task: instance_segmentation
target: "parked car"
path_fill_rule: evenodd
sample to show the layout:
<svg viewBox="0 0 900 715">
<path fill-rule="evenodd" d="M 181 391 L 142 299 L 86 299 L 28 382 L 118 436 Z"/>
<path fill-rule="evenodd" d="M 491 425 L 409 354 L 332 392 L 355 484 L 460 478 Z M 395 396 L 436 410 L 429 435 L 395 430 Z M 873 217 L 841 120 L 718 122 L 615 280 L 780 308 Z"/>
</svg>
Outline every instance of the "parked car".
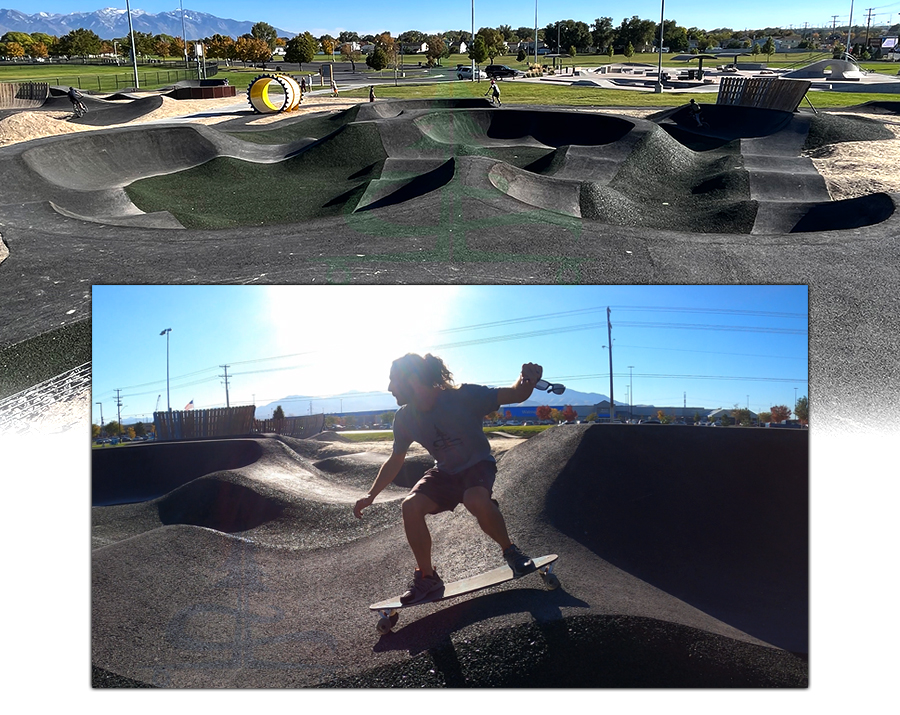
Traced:
<svg viewBox="0 0 900 715">
<path fill-rule="evenodd" d="M 484 71 L 488 77 L 499 79 L 508 78 L 515 78 L 523 75 L 524 73 L 504 65 L 487 65 Z"/>
<path fill-rule="evenodd" d="M 473 78 L 472 67 L 457 67 L 457 77 L 460 81 L 466 79 L 470 80 Z M 488 77 L 484 70 L 476 69 L 475 79 L 487 79 Z"/>
</svg>

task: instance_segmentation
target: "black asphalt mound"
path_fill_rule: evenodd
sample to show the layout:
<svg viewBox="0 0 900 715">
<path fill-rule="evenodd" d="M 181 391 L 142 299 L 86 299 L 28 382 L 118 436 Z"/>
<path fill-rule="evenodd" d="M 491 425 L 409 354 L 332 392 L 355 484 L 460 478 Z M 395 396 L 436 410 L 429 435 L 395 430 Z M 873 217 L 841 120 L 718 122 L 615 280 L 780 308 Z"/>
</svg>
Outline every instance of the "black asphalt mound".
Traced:
<svg viewBox="0 0 900 715">
<path fill-rule="evenodd" d="M 138 96 L 126 94 L 116 94 L 102 99 L 94 97 L 89 94 L 84 94 L 82 101 L 88 109 L 88 113 L 80 118 L 73 118 L 69 120 L 73 123 L 99 127 L 107 127 L 115 125 L 124 124 L 146 115 L 162 106 L 163 100 L 162 95 Z M 63 91 L 62 95 L 54 94 L 38 109 L 45 111 L 72 112 L 72 103 Z"/>
<path fill-rule="evenodd" d="M 2 340 L 6 335 L 0 336 L 0 400 L 43 381 L 91 361 L 91 320 L 83 320 L 39 334 L 34 337 L 4 345 Z M 10 338 L 15 339 L 15 333 Z"/>
<path fill-rule="evenodd" d="M 734 144 L 703 152 L 692 151 L 660 129 L 646 134 L 622 164 L 618 172 L 607 185 L 586 181 L 582 186 L 580 199 L 582 216 L 607 223 L 706 233 L 717 232 L 749 233 L 753 227 L 757 206 L 751 199 L 748 173 L 744 170 L 739 148 Z"/>
<path fill-rule="evenodd" d="M 260 444 L 255 440 L 230 439 L 219 441 L 166 442 L 130 445 L 126 447 L 98 449 L 92 452 L 92 506 L 103 506 L 144 501 L 159 497 L 195 479 L 216 471 L 236 469 L 256 462 L 263 454 Z"/>
<path fill-rule="evenodd" d="M 500 112 L 487 109 L 461 112 L 428 112 L 417 117 L 414 122 L 426 136 L 438 142 L 450 144 L 483 144 L 491 140 L 503 142 L 509 141 L 524 143 L 530 140 L 549 147 L 558 147 L 572 145 L 593 146 L 613 143 L 623 138 L 635 128 L 635 123 L 626 119 L 609 115 L 517 109 Z"/>
<path fill-rule="evenodd" d="M 653 433 L 654 452 L 645 455 L 647 436 L 639 430 L 589 430 L 547 494 L 545 516 L 553 526 L 617 566 L 766 642 L 801 651 L 807 635 L 808 559 L 808 474 L 807 435 L 783 430 L 775 434 L 762 430 L 704 430 L 693 428 L 647 426 Z M 734 454 L 755 454 L 753 461 L 745 466 L 734 465 Z M 710 464 L 720 464 L 724 467 L 710 469 Z M 537 441 L 528 447 L 540 449 Z"/>
<path fill-rule="evenodd" d="M 262 225 L 283 224 L 342 214 L 347 204 L 355 207 L 369 180 L 378 176 L 387 156 L 375 126 L 362 123 L 342 127 L 328 137 L 277 163 L 265 163 L 218 156 L 192 169 L 168 175 L 136 181 L 126 189 L 129 198 L 145 212 L 168 211 L 188 228 L 224 228 L 236 225 Z M 273 185 L 285 196 L 285 201 L 271 201 Z M 299 197 L 298 202 L 287 197 Z"/>
<path fill-rule="evenodd" d="M 793 119 L 793 113 L 785 111 L 725 105 L 698 103 L 701 108 L 704 126 L 698 126 L 692 115 L 687 104 L 650 115 L 648 119 L 658 123 L 680 141 L 699 149 L 714 146 L 737 139 L 771 136 L 785 129 Z"/>
<path fill-rule="evenodd" d="M 258 438 L 262 456 L 248 466 L 207 474 L 146 503 L 93 508 L 92 663 L 109 681 L 172 687 L 349 687 L 424 686 L 529 687 L 806 687 L 806 661 L 783 649 L 805 652 L 805 535 L 806 432 L 603 425 L 557 427 L 511 449 L 500 457 L 495 493 L 515 541 L 533 553 L 558 552 L 561 589 L 547 593 L 534 576 L 454 601 L 405 611 L 394 633 L 379 637 L 368 604 L 402 590 L 412 568 L 398 508 L 405 489 L 391 486 L 358 521 L 351 508 L 379 467 L 380 458 L 324 444 L 333 453 L 314 462 L 287 447 L 288 440 Z M 463 508 L 430 518 L 435 562 L 446 580 L 472 575 L 496 566 L 500 553 Z M 293 441 L 300 451 L 323 456 L 309 441 Z M 741 626 L 783 642 L 782 650 Z"/>
<path fill-rule="evenodd" d="M 651 619 L 622 616 L 587 616 L 517 626 L 459 643 L 447 642 L 403 662 L 366 671 L 354 676 L 324 683 L 319 688 L 405 688 L 418 687 L 491 688 L 805 688 L 808 682 L 807 660 L 789 653 L 717 636 L 696 629 Z M 516 660 L 501 656 L 505 653 L 518 653 Z"/>
<path fill-rule="evenodd" d="M 840 109 L 839 112 L 853 112 L 894 115 L 900 115 L 900 101 L 892 100 L 873 100 L 862 104 Z"/>
<path fill-rule="evenodd" d="M 685 106 L 654 115 L 659 124 L 605 114 L 553 109 L 486 108 L 480 103 L 421 101 L 361 104 L 343 112 L 289 120 L 275 130 L 225 132 L 205 126 L 159 125 L 35 143 L 20 154 L 32 172 L 19 177 L 7 200 L 11 204 L 43 191 L 51 207 L 65 219 L 124 227 L 211 229 L 305 225 L 326 220 L 348 221 L 353 212 L 364 212 L 352 230 L 366 232 L 392 223 L 434 227 L 446 224 L 440 214 L 444 196 L 471 196 L 467 211 L 514 217 L 533 211 L 534 220 L 568 223 L 547 213 L 605 225 L 702 234 L 789 234 L 808 211 L 829 200 L 826 187 L 809 160 L 799 155 L 804 141 L 889 136 L 889 130 L 876 122 L 858 122 L 853 118 L 818 118 L 771 111 L 715 105 L 704 108 L 716 131 L 684 131 Z M 273 201 L 273 192 L 295 199 Z M 887 215 L 883 212 L 866 212 L 871 219 Z M 470 161 L 477 156 L 494 162 Z M 17 162 L 9 156 L 8 171 Z"/>
<path fill-rule="evenodd" d="M 791 229 L 791 233 L 804 233 L 854 229 L 883 222 L 889 219 L 894 213 L 896 209 L 894 202 L 887 193 L 875 193 L 859 197 L 828 203 L 820 204 L 809 209 L 798 223 Z"/>
<path fill-rule="evenodd" d="M 146 115 L 162 106 L 163 102 L 163 96 L 155 95 L 132 100 L 126 103 L 119 102 L 113 103 L 106 100 L 93 100 L 85 103 L 89 111 L 80 118 L 70 120 L 74 123 L 92 126 L 110 126 L 124 124 Z"/>
</svg>

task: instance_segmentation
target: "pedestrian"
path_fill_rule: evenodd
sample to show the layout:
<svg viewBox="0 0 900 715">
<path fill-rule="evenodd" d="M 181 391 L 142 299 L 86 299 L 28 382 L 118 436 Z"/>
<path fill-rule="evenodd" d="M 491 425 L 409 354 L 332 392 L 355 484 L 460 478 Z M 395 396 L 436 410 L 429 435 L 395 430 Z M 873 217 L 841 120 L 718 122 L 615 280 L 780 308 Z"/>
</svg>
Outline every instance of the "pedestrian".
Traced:
<svg viewBox="0 0 900 715">
<path fill-rule="evenodd" d="M 376 96 L 374 90 L 374 86 L 370 86 L 369 91 L 369 102 L 374 102 L 376 98 Z"/>
<path fill-rule="evenodd" d="M 339 96 L 337 87 L 333 78 L 332 76 L 331 83 L 331 87 L 332 95 L 333 97 L 337 97 Z"/>
<path fill-rule="evenodd" d="M 486 96 L 490 95 L 492 106 L 495 100 L 498 106 L 502 106 L 500 99 L 500 92 L 499 87 L 494 77 L 492 77 L 490 81 L 490 85 L 488 90 L 485 95 Z"/>
<path fill-rule="evenodd" d="M 300 85 L 302 93 L 306 93 L 307 89 L 307 85 L 306 78 L 302 76 Z"/>
<path fill-rule="evenodd" d="M 424 517 L 455 509 L 461 503 L 475 516 L 481 529 L 498 544 L 515 577 L 535 571 L 534 562 L 511 541 L 497 502 L 492 497 L 496 463 L 482 425 L 484 416 L 504 405 L 523 402 L 529 398 L 542 374 L 542 367 L 531 363 L 523 364 L 519 378 L 511 388 L 495 388 L 471 384 L 455 385 L 451 373 L 439 357 L 410 353 L 392 362 L 388 388 L 400 406 L 395 415 L 393 426 L 394 442 L 391 456 L 382 465 L 370 491 L 354 505 L 354 514 L 358 519 L 382 490 L 392 483 L 401 470 L 408 450 L 413 441 L 420 443 L 435 460 L 435 465 L 425 473 L 402 502 L 401 510 L 406 536 L 416 562 L 413 580 L 400 600 L 404 605 L 419 602 L 440 591 L 444 584 L 432 562 L 432 540 Z"/>
</svg>

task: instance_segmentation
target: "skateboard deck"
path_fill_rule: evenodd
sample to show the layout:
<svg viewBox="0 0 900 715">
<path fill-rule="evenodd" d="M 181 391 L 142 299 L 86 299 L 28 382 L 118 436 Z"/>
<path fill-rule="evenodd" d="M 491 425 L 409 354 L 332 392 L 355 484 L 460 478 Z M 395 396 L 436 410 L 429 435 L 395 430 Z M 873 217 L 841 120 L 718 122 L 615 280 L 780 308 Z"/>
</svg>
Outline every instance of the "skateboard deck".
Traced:
<svg viewBox="0 0 900 715">
<path fill-rule="evenodd" d="M 438 602 L 481 590 L 514 579 L 512 569 L 508 566 L 503 566 L 484 573 L 446 584 L 443 589 L 427 599 L 411 604 L 402 604 L 399 595 L 389 599 L 370 605 L 369 610 L 379 612 L 380 618 L 377 627 L 378 633 L 385 634 L 391 631 L 398 619 L 400 610 L 425 604 Z M 546 587 L 551 590 L 559 587 L 560 583 L 553 571 L 553 565 L 559 555 L 553 554 L 534 558 L 532 560 Z"/>
</svg>

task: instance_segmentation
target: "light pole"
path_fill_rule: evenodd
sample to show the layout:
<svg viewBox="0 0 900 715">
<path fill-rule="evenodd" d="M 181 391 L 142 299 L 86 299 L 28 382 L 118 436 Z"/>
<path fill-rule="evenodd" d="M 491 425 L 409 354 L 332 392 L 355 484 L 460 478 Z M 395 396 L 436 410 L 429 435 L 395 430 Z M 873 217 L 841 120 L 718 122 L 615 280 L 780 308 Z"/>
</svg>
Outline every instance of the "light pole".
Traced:
<svg viewBox="0 0 900 715">
<path fill-rule="evenodd" d="M 655 89 L 655 93 L 662 93 L 663 89 L 662 82 L 662 53 L 663 43 L 664 21 L 664 10 L 665 0 L 661 0 L 661 9 L 660 32 L 659 45 L 658 49 L 659 53 L 658 62 L 658 80 Z"/>
<path fill-rule="evenodd" d="M 852 39 L 852 19 L 854 3 L 854 0 L 851 1 L 850 17 L 848 27 L 848 38 L 847 45 L 845 49 L 845 60 L 849 60 L 850 56 L 851 43 Z"/>
<path fill-rule="evenodd" d="M 633 366 L 628 366 L 630 374 L 629 400 L 629 405 L 630 417 L 629 419 L 633 421 Z"/>
<path fill-rule="evenodd" d="M 188 67 L 188 55 L 186 41 L 185 23 L 185 19 L 183 6 L 183 2 L 184 1 L 180 0 L 181 17 L 182 25 L 182 36 L 184 57 L 185 65 L 185 69 L 189 68 Z"/>
<path fill-rule="evenodd" d="M 103 424 L 104 426 L 103 411 L 102 402 L 96 402 L 95 404 L 100 405 L 100 436 L 103 437 L 104 433 Z"/>
<path fill-rule="evenodd" d="M 139 87 L 139 82 L 137 62 L 136 56 L 137 52 L 135 44 L 135 40 L 129 0 L 126 0 L 126 6 L 128 18 L 131 49 L 133 68 L 134 73 L 135 87 L 137 90 Z"/>
<path fill-rule="evenodd" d="M 164 335 L 166 336 L 167 372 L 167 411 L 171 414 L 170 394 L 169 385 L 169 333 L 171 332 L 171 328 L 167 328 L 160 333 L 161 336 Z"/>
<path fill-rule="evenodd" d="M 475 37 L 474 28 L 474 0 L 471 0 L 471 35 L 470 39 L 471 43 L 470 52 L 474 51 L 474 41 Z M 470 55 L 471 62 L 472 76 L 473 83 L 476 79 L 476 70 L 475 72 L 476 65 L 474 57 Z"/>
</svg>

